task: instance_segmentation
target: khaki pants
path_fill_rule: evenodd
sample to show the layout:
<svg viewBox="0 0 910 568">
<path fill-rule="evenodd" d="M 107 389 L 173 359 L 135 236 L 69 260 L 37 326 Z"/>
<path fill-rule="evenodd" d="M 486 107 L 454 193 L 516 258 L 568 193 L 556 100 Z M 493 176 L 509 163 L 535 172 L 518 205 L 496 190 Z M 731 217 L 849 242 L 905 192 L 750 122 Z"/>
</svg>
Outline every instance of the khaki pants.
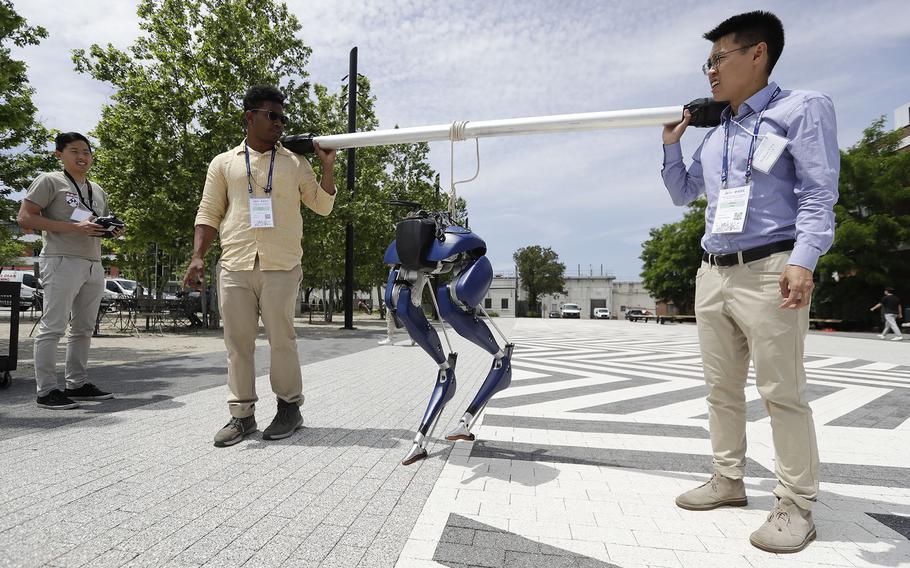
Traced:
<svg viewBox="0 0 910 568">
<path fill-rule="evenodd" d="M 221 270 L 218 284 L 220 313 L 223 319 L 224 337 L 228 358 L 229 411 L 232 416 L 243 418 L 253 415 L 256 401 L 254 353 L 260 314 L 270 347 L 270 381 L 273 392 L 282 400 L 300 405 L 303 401 L 301 372 L 297 349 L 294 321 L 295 305 L 302 274 L 300 265 L 289 271 L 261 271 L 257 260 L 252 271 L 235 271 Z"/>
<path fill-rule="evenodd" d="M 792 499 L 801 508 L 810 509 L 817 496 L 819 481 L 819 460 L 812 412 L 805 397 L 806 377 L 803 363 L 804 341 L 808 328 L 808 309 L 784 310 L 777 308 L 783 300 L 780 294 L 778 280 L 788 261 L 789 253 L 784 252 L 744 265 L 717 267 L 703 263 L 697 274 L 695 307 L 706 382 L 708 386 L 709 425 L 716 472 L 733 479 L 743 478 L 746 452 L 746 407 L 744 391 L 750 357 L 754 366 L 757 386 L 770 416 L 775 454 L 775 469 L 778 480 L 775 495 Z"/>
<path fill-rule="evenodd" d="M 44 396 L 53 390 L 75 389 L 87 382 L 87 364 L 91 341 L 104 288 L 104 273 L 101 262 L 75 257 L 41 257 L 40 262 L 41 280 L 44 292 L 42 315 L 34 345 L 34 354 L 37 395 Z M 67 328 L 68 323 L 69 329 L 66 346 L 65 371 L 65 387 L 59 384 L 56 369 L 57 348 L 60 340 Z"/>
</svg>

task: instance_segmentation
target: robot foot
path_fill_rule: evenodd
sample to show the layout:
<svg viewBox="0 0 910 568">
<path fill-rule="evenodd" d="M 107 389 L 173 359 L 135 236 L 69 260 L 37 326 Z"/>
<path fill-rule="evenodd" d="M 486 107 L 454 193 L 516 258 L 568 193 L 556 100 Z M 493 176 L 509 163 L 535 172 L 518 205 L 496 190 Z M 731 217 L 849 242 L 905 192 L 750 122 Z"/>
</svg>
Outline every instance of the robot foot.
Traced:
<svg viewBox="0 0 910 568">
<path fill-rule="evenodd" d="M 446 435 L 446 440 L 451 441 L 473 441 L 476 439 L 474 434 L 473 434 L 463 427 L 459 426 L 459 427 L 455 429 Z"/>
<path fill-rule="evenodd" d="M 410 451 L 402 461 L 401 464 L 405 466 L 410 465 L 416 462 L 427 458 L 428 454 L 425 448 L 421 447 L 419 444 L 415 443 Z"/>
<path fill-rule="evenodd" d="M 445 436 L 446 440 L 451 441 L 475 441 L 475 436 L 470 431 L 470 425 L 473 420 L 473 416 L 467 412 L 459 422 L 458 426 Z"/>
</svg>

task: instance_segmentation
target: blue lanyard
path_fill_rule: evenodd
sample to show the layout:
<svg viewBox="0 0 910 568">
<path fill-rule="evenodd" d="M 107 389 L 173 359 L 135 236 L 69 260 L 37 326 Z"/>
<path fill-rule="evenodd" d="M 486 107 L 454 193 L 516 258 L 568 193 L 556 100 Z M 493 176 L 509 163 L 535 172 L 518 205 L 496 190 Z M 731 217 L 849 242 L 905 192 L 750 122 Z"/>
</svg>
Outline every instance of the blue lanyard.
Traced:
<svg viewBox="0 0 910 568">
<path fill-rule="evenodd" d="M 752 172 L 752 165 L 755 147 L 755 141 L 758 137 L 760 125 L 765 111 L 770 104 L 782 90 L 778 86 L 773 93 L 769 100 L 760 112 L 755 124 L 753 134 L 751 137 L 746 166 L 745 179 L 746 184 L 750 183 Z M 729 164 L 728 160 L 729 146 L 729 135 L 730 123 L 732 120 L 732 116 L 727 118 L 724 124 L 724 145 L 721 180 L 723 189 L 727 189 L 728 172 Z"/>
<path fill-rule="evenodd" d="M 272 189 L 273 170 L 276 152 L 276 148 L 274 146 L 271 151 L 271 157 L 267 183 L 266 187 L 264 189 L 265 193 L 270 196 Z M 253 192 L 249 150 L 246 140 L 244 141 L 248 188 L 249 193 L 252 197 Z"/>
</svg>

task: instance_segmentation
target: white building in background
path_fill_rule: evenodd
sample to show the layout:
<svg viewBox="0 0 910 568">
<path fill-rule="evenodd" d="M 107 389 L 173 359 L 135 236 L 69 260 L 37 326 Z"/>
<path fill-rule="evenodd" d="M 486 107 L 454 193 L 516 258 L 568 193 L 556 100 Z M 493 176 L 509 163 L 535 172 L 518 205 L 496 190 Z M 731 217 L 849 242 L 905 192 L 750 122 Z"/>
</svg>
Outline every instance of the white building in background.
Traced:
<svg viewBox="0 0 910 568">
<path fill-rule="evenodd" d="M 521 300 L 526 299 L 526 294 L 524 290 L 516 287 L 516 278 L 498 275 L 495 275 L 490 288 L 483 302 L 483 308 L 489 312 L 494 312 L 503 317 L 515 317 L 516 299 Z"/>
<path fill-rule="evenodd" d="M 582 319 L 591 319 L 595 308 L 610 308 L 611 314 L 615 314 L 613 292 L 613 283 L 616 277 L 610 276 L 566 276 L 565 281 L 565 294 L 544 295 L 540 299 L 544 317 L 552 313 L 558 313 L 562 304 L 567 303 L 577 304 L 580 309 Z"/>
<path fill-rule="evenodd" d="M 622 319 L 626 311 L 630 309 L 636 308 L 649 310 L 653 313 L 657 313 L 657 301 L 649 295 L 642 282 L 638 281 L 614 281 L 613 286 L 613 300 L 616 306 L 616 310 L 612 311 L 613 316 L 618 319 Z"/>
<path fill-rule="evenodd" d="M 612 276 L 566 276 L 566 294 L 543 295 L 539 299 L 542 305 L 543 317 L 547 317 L 550 313 L 558 313 L 563 303 L 573 303 L 579 305 L 582 319 L 591 319 L 595 308 L 608 308 L 614 318 L 622 319 L 626 310 L 634 308 L 641 308 L 656 311 L 656 301 L 650 297 L 641 282 L 618 281 Z M 504 317 L 515 317 L 516 300 L 527 301 L 527 294 L 513 276 L 505 276 L 497 274 L 483 302 L 484 308 Z"/>
</svg>

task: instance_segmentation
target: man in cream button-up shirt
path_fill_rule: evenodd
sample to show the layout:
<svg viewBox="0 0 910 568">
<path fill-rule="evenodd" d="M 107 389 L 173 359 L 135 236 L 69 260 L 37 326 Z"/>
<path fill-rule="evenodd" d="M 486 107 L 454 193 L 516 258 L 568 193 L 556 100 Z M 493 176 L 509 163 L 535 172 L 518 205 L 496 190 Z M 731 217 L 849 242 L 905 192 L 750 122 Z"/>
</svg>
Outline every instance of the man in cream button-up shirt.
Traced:
<svg viewBox="0 0 910 568">
<path fill-rule="evenodd" d="M 303 424 L 299 408 L 303 401 L 302 383 L 293 318 L 301 278 L 302 236 L 301 202 L 320 215 L 328 215 L 333 207 L 336 192 L 332 172 L 336 151 L 322 151 L 316 144 L 316 153 L 322 163 L 323 177 L 319 184 L 307 160 L 282 147 L 279 142 L 285 121 L 283 95 L 273 87 L 257 86 L 249 89 L 244 98 L 247 137 L 240 145 L 215 157 L 210 164 L 196 220 L 193 259 L 187 271 L 184 284 L 198 286 L 204 271 L 203 259 L 216 233 L 220 236 L 222 252 L 219 282 L 219 305 L 224 324 L 224 337 L 228 355 L 229 410 L 232 418 L 215 436 L 215 446 L 232 446 L 257 428 L 254 416 L 256 402 L 254 352 L 260 314 L 269 341 L 271 352 L 270 382 L 278 400 L 278 411 L 272 423 L 263 433 L 263 439 L 281 439 L 291 435 Z"/>
</svg>

